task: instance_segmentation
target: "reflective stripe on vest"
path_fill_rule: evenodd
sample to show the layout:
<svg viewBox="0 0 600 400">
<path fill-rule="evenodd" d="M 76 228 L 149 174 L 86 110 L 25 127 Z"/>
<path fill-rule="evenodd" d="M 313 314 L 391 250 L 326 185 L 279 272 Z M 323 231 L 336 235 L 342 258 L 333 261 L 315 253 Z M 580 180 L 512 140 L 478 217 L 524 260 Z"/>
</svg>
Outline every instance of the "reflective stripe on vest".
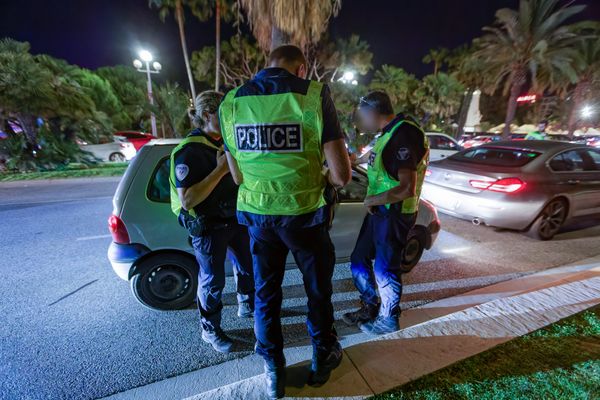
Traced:
<svg viewBox="0 0 600 400">
<path fill-rule="evenodd" d="M 400 125 L 404 123 L 411 124 L 422 132 L 422 130 L 417 124 L 407 120 L 402 120 L 397 123 L 387 132 L 378 138 L 372 150 L 368 168 L 368 179 L 369 183 L 367 193 L 369 195 L 376 195 L 394 188 L 400 185 L 399 181 L 389 176 L 383 164 L 382 157 L 383 150 L 388 142 L 397 131 Z M 417 180 L 415 196 L 406 199 L 402 201 L 402 205 L 401 212 L 407 214 L 415 213 L 418 209 L 418 204 L 421 192 L 421 190 L 427 167 L 429 155 L 429 144 L 425 133 L 423 133 L 426 152 L 424 156 L 417 165 Z M 385 204 L 388 209 L 390 204 Z"/>
<path fill-rule="evenodd" d="M 315 211 L 326 204 L 323 195 L 326 181 L 323 172 L 324 157 L 321 142 L 323 123 L 321 99 L 322 84 L 311 81 L 306 95 L 298 93 L 286 93 L 235 97 L 237 88 L 227 94 L 220 107 L 220 118 L 224 141 L 231 154 L 236 160 L 243 177 L 243 182 L 239 188 L 237 210 L 262 215 L 299 215 Z"/>
<path fill-rule="evenodd" d="M 183 139 L 172 151 L 170 157 L 170 176 L 169 174 L 170 191 L 171 209 L 178 218 L 182 210 L 182 206 L 177 191 L 175 169 L 175 157 L 177 153 L 190 143 L 199 143 L 214 149 L 219 150 L 220 148 L 211 143 L 207 138 L 202 135 L 197 135 L 193 136 L 189 136 Z M 192 209 L 187 211 L 193 218 L 197 216 L 194 210 Z"/>
</svg>

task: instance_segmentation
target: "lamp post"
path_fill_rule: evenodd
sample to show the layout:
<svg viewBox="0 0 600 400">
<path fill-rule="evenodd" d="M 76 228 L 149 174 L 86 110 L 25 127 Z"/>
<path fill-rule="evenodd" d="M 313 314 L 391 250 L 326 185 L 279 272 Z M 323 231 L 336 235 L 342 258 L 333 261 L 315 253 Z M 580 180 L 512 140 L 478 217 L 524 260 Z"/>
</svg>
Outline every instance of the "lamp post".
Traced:
<svg viewBox="0 0 600 400">
<path fill-rule="evenodd" d="M 343 76 L 338 79 L 338 81 L 340 81 L 345 84 L 350 84 L 355 86 L 359 83 L 358 82 L 355 77 L 355 73 L 352 71 L 348 71 L 344 72 Z"/>
<path fill-rule="evenodd" d="M 145 50 L 141 50 L 138 54 L 141 60 L 135 59 L 133 62 L 134 67 L 140 72 L 147 74 L 147 86 L 148 98 L 151 105 L 154 105 L 154 102 L 152 89 L 151 74 L 158 74 L 162 68 L 161 64 L 156 61 L 152 63 L 152 70 L 150 66 L 150 62 L 154 59 L 152 55 L 149 51 Z M 157 133 L 156 118 L 154 113 L 151 111 L 151 121 L 152 135 L 158 138 Z M 143 68 L 145 64 L 145 70 Z"/>
</svg>

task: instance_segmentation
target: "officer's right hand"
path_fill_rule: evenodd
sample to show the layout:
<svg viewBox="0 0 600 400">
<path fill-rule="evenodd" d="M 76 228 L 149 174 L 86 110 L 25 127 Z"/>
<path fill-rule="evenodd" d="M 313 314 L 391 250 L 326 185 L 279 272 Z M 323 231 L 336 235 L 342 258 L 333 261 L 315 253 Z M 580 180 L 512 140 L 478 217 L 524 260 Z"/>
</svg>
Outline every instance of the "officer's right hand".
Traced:
<svg viewBox="0 0 600 400">
<path fill-rule="evenodd" d="M 229 168 L 227 160 L 225 153 L 221 150 L 219 150 L 216 156 L 216 160 L 217 164 L 215 170 L 224 175 L 225 175 L 229 172 Z"/>
</svg>

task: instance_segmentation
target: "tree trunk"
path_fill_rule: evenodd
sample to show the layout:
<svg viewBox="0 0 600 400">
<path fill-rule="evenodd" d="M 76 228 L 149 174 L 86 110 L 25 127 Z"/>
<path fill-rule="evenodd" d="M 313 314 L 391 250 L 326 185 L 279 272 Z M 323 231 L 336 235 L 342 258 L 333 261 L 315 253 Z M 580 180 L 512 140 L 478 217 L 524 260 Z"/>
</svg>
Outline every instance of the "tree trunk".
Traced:
<svg viewBox="0 0 600 400">
<path fill-rule="evenodd" d="M 23 133 L 28 143 L 32 145 L 37 145 L 37 135 L 36 122 L 35 117 L 29 115 L 17 114 L 16 118 L 23 131 Z"/>
<path fill-rule="evenodd" d="M 186 42 L 185 36 L 184 25 L 184 17 L 182 1 L 181 0 L 177 0 L 176 5 L 176 18 L 179 30 L 180 39 L 183 53 L 186 70 L 188 76 L 191 94 L 194 101 L 196 96 L 194 81 L 189 60 Z"/>
<path fill-rule="evenodd" d="M 217 0 L 215 7 L 216 31 L 215 58 L 215 91 L 219 91 L 220 83 L 220 71 L 221 49 L 221 4 L 220 0 Z"/>
<path fill-rule="evenodd" d="M 513 82 L 511 86 L 510 95 L 508 100 L 507 109 L 505 120 L 505 124 L 502 135 L 503 139 L 510 140 L 510 127 L 515 117 L 517 105 L 517 99 L 520 93 L 522 87 L 522 83 Z"/>
<path fill-rule="evenodd" d="M 285 44 L 289 43 L 289 36 L 284 32 L 280 29 L 274 25 L 272 26 L 271 37 L 271 50 L 273 50 L 278 47 Z"/>
<path fill-rule="evenodd" d="M 577 113 L 580 109 L 585 97 L 584 94 L 586 91 L 587 84 L 588 84 L 586 80 L 580 80 L 577 84 L 574 90 L 573 95 L 573 104 L 570 110 L 568 124 L 568 136 L 571 140 L 574 136 L 574 133 L 577 127 L 579 120 Z"/>
<path fill-rule="evenodd" d="M 472 88 L 468 88 L 464 96 L 463 97 L 463 101 L 460 109 L 457 133 L 457 138 L 464 134 L 464 129 L 468 115 L 468 113 L 472 99 L 474 91 Z"/>
</svg>

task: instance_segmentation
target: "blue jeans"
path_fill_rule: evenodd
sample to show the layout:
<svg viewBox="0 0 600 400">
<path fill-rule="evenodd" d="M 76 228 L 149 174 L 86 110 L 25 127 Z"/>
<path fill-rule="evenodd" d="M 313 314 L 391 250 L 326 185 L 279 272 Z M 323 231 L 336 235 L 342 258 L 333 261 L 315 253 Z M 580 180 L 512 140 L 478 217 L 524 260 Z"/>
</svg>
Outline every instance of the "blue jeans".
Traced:
<svg viewBox="0 0 600 400">
<path fill-rule="evenodd" d="M 283 338 L 280 318 L 282 299 L 282 283 L 284 276 L 287 254 L 291 252 L 303 276 L 303 282 L 308 300 L 308 310 L 307 327 L 316 351 L 328 352 L 337 341 L 337 336 L 333 327 L 332 278 L 335 261 L 335 253 L 326 225 L 304 228 L 271 228 L 249 227 L 256 289 L 255 303 L 255 318 L 256 352 L 264 358 L 267 363 L 277 363 L 283 360 Z"/>
<path fill-rule="evenodd" d="M 237 286 L 237 294 L 238 302 L 254 302 L 254 283 L 250 250 L 249 238 L 246 227 L 234 222 L 220 228 L 212 230 L 201 236 L 192 237 L 192 242 L 197 260 L 199 264 L 199 277 L 197 296 L 202 328 L 210 332 L 220 327 L 222 306 L 221 298 L 225 283 L 225 271 L 224 264 L 227 253 L 233 262 L 235 279 Z"/>
<path fill-rule="evenodd" d="M 365 303 L 373 305 L 381 303 L 379 315 L 385 317 L 397 317 L 400 313 L 400 301 L 402 292 L 401 269 L 404 248 L 407 242 L 409 232 L 416 220 L 416 215 L 404 215 L 379 206 L 374 214 L 368 214 L 364 220 L 353 252 L 351 256 L 351 269 L 354 283 L 360 294 L 361 300 Z"/>
</svg>

